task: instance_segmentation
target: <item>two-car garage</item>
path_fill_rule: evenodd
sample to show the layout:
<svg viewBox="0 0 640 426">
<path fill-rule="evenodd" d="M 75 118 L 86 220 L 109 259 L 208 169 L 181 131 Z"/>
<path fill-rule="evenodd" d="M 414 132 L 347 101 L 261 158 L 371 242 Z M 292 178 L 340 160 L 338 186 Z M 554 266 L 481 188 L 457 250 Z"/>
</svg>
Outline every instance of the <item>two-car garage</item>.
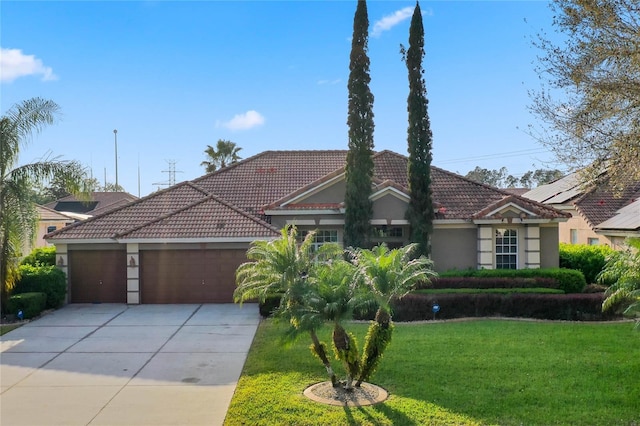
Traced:
<svg viewBox="0 0 640 426">
<path fill-rule="evenodd" d="M 160 249 L 139 251 L 139 262 L 132 262 L 126 250 L 70 250 L 68 254 L 70 303 L 127 303 L 128 285 L 139 290 L 139 303 L 147 304 L 172 303 L 182 304 L 189 303 L 228 303 L 233 301 L 233 292 L 235 288 L 235 272 L 238 266 L 247 261 L 245 248 L 226 248 L 222 249 Z M 134 269 L 138 272 L 128 274 L 127 269 Z"/>
</svg>

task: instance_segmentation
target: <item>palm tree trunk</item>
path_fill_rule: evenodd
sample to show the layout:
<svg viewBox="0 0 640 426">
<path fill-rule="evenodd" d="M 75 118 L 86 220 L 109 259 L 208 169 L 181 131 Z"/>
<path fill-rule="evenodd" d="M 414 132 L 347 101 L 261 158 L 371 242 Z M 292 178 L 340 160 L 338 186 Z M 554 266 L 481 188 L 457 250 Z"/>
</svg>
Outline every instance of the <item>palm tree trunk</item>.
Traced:
<svg viewBox="0 0 640 426">
<path fill-rule="evenodd" d="M 345 390 L 352 390 L 353 381 L 360 371 L 360 367 L 357 348 L 355 342 L 342 326 L 337 323 L 334 326 L 332 338 L 338 357 L 344 364 L 347 375 L 345 386 Z"/>
<path fill-rule="evenodd" d="M 370 324 L 363 350 L 362 363 L 362 368 L 355 386 L 360 387 L 363 381 L 368 380 L 377 367 L 383 354 L 391 339 L 392 330 L 391 317 L 388 311 L 380 306 L 375 317 L 375 321 Z"/>
<path fill-rule="evenodd" d="M 315 352 L 321 360 L 331 380 L 333 387 L 335 387 L 338 385 L 338 381 L 334 372 L 332 368 L 323 346 L 320 342 L 315 331 L 311 329 L 310 334 L 313 344 Z"/>
</svg>

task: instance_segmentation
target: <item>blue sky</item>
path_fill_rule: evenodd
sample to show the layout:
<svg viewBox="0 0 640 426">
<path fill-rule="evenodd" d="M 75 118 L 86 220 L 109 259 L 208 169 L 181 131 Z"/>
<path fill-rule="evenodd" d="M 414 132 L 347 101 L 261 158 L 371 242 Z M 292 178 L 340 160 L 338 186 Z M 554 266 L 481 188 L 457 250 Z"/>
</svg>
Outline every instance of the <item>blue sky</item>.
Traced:
<svg viewBox="0 0 640 426">
<path fill-rule="evenodd" d="M 176 181 L 192 179 L 203 174 L 204 149 L 219 139 L 228 139 L 240 146 L 243 159 L 267 149 L 347 149 L 348 60 L 356 1 L 43 1 L 5 1 L 0 2 L 1 89 L 0 106 L 3 113 L 16 102 L 36 96 L 55 100 L 62 108 L 63 120 L 36 137 L 21 154 L 21 162 L 31 162 L 48 153 L 84 163 L 100 181 L 115 182 L 114 128 L 118 130 L 118 181 L 128 191 L 138 196 L 138 173 L 140 169 L 140 195 L 146 195 L 168 180 L 169 161 L 175 161 Z M 516 176 L 534 168 L 561 167 L 549 162 L 553 157 L 525 132 L 528 125 L 536 121 L 526 108 L 530 101 L 527 91 L 540 86 L 534 70 L 537 52 L 530 42 L 540 30 L 550 30 L 552 16 L 546 1 L 422 1 L 426 55 L 424 63 L 433 141 L 434 165 L 463 174 L 477 166 L 494 169 L 505 166 Z M 375 150 L 389 149 L 406 155 L 406 98 L 408 93 L 407 70 L 399 55 L 399 44 L 407 44 L 413 1 L 368 1 L 370 28 L 369 50 L 375 118 Z"/>
</svg>

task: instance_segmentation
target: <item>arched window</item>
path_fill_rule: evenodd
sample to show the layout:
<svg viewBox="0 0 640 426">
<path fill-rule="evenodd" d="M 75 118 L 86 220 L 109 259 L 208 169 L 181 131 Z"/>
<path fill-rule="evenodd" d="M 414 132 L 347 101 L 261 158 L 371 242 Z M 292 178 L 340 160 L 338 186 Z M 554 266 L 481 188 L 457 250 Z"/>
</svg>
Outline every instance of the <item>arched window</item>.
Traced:
<svg viewBox="0 0 640 426">
<path fill-rule="evenodd" d="M 496 269 L 517 269 L 518 261 L 517 255 L 518 253 L 518 242 L 517 231 L 514 229 L 496 229 L 495 234 L 495 245 Z"/>
</svg>

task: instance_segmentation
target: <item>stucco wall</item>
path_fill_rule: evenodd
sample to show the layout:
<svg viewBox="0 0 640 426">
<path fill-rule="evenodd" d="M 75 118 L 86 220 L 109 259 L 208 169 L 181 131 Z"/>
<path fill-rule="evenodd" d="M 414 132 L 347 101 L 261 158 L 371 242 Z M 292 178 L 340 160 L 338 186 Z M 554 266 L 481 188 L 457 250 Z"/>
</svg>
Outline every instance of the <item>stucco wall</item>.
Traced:
<svg viewBox="0 0 640 426">
<path fill-rule="evenodd" d="M 343 201 L 345 197 L 346 187 L 344 180 L 341 180 L 332 185 L 324 188 L 320 191 L 309 196 L 299 201 L 299 202 L 304 203 L 337 203 Z"/>
<path fill-rule="evenodd" d="M 541 261 L 540 268 L 551 268 L 559 266 L 559 234 L 556 226 L 540 227 L 540 259 Z"/>
<path fill-rule="evenodd" d="M 475 227 L 462 229 L 444 228 L 435 228 L 433 233 L 432 242 L 432 258 L 435 270 L 441 272 L 452 269 L 476 269 L 477 263 L 477 229 Z"/>
<path fill-rule="evenodd" d="M 571 229 L 575 229 L 577 232 L 577 239 L 576 244 L 589 244 L 589 238 L 593 238 L 598 239 L 600 245 L 606 244 L 611 246 L 612 244 L 611 240 L 604 235 L 596 234 L 591 228 L 585 219 L 574 209 L 566 210 L 572 214 L 572 218 L 565 222 L 560 223 L 558 228 L 559 234 L 559 242 L 570 244 L 572 243 L 571 238 Z"/>
<path fill-rule="evenodd" d="M 373 202 L 373 214 L 372 219 L 399 220 L 405 220 L 405 213 L 407 209 L 407 202 L 393 195 L 388 194 L 378 199 Z"/>
</svg>

